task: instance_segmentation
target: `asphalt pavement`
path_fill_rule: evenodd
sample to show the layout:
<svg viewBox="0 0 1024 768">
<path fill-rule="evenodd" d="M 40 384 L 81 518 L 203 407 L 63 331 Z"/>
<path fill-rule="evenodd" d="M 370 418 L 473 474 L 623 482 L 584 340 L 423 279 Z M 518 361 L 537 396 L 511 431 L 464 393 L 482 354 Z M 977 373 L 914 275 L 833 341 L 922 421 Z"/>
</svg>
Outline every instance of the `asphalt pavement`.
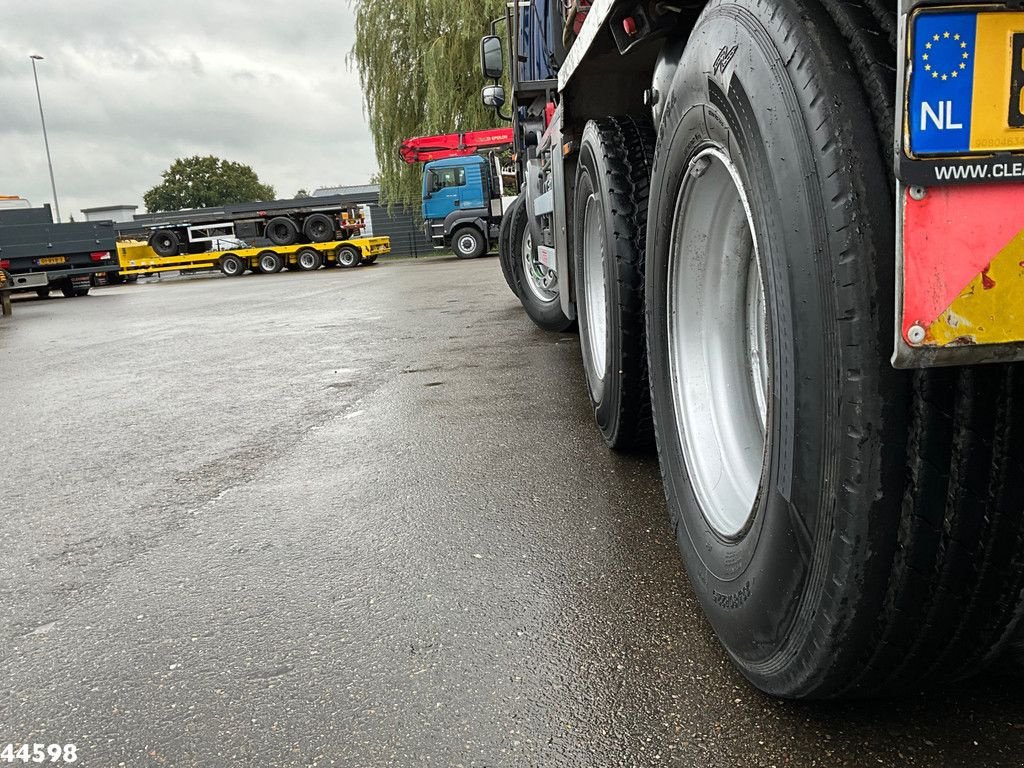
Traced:
<svg viewBox="0 0 1024 768">
<path fill-rule="evenodd" d="M 759 695 L 731 667 L 699 612 L 670 534 L 655 458 L 622 458 L 606 450 L 588 412 L 576 336 L 534 329 L 505 286 L 495 259 L 429 259 L 307 274 L 191 278 L 105 288 L 81 299 L 16 299 L 13 317 L 0 323 L 0 743 L 75 743 L 81 766 L 715 766 L 1021 766 L 1024 762 L 1023 680 L 1001 670 L 956 690 L 893 701 L 818 706 L 780 702 Z"/>
</svg>

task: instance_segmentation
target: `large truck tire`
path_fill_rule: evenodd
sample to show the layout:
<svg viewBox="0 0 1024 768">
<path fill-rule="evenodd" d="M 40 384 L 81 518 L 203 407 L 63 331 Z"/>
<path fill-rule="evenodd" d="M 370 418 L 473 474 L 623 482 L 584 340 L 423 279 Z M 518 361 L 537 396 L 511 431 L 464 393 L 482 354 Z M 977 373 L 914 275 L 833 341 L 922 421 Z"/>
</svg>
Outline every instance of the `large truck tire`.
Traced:
<svg viewBox="0 0 1024 768">
<path fill-rule="evenodd" d="M 352 268 L 360 266 L 362 258 L 360 250 L 354 246 L 341 246 L 336 253 L 336 266 L 343 268 Z"/>
<path fill-rule="evenodd" d="M 541 275 L 527 220 L 527 206 L 523 204 L 518 206 L 513 215 L 510 243 L 514 281 L 519 288 L 518 295 L 527 314 L 536 325 L 544 330 L 558 332 L 567 331 L 575 325 L 575 319 L 571 320 L 563 313 L 560 304 L 557 284 Z"/>
<path fill-rule="evenodd" d="M 335 223 L 331 217 L 325 214 L 315 213 L 306 218 L 303 224 L 303 234 L 310 242 L 317 243 L 328 242 L 334 239 L 336 230 Z"/>
<path fill-rule="evenodd" d="M 265 228 L 265 237 L 271 241 L 274 245 L 281 246 L 291 245 L 297 242 L 299 232 L 298 227 L 293 220 L 284 216 L 280 216 L 270 219 Z"/>
<path fill-rule="evenodd" d="M 239 277 L 245 274 L 247 264 L 238 256 L 231 253 L 227 253 L 222 256 L 219 262 L 219 269 L 226 277 Z"/>
<path fill-rule="evenodd" d="M 257 268 L 260 273 L 265 274 L 276 274 L 282 271 L 284 267 L 285 261 L 281 255 L 274 251 L 270 250 L 263 250 L 257 256 Z"/>
<path fill-rule="evenodd" d="M 78 287 L 73 286 L 69 281 L 66 285 L 62 285 L 60 289 L 62 294 L 66 298 L 75 298 L 88 296 L 90 292 L 90 286 Z"/>
<path fill-rule="evenodd" d="M 891 174 L 892 89 L 877 86 L 895 63 L 891 16 L 817 0 L 711 0 L 696 24 L 663 104 L 651 189 L 646 286 L 649 356 L 656 435 L 670 515 L 694 590 L 726 651 L 750 681 L 769 694 L 797 698 L 891 695 L 968 676 L 1001 652 L 1020 619 L 1024 569 L 1024 455 L 1024 368 L 1012 364 L 900 373 L 888 364 L 893 340 L 894 190 Z M 863 41 L 888 48 L 876 58 Z"/>
<path fill-rule="evenodd" d="M 655 139 L 654 130 L 647 118 L 619 117 L 587 122 L 581 137 L 572 216 L 576 303 L 583 360 L 589 394 L 599 429 L 610 448 L 626 451 L 646 450 L 654 443 L 644 324 L 644 279 L 648 194 Z"/>
<path fill-rule="evenodd" d="M 314 248 L 302 248 L 296 253 L 295 260 L 295 268 L 300 271 L 316 271 L 322 266 L 323 260 L 322 254 Z"/>
<path fill-rule="evenodd" d="M 499 227 L 498 248 L 499 261 L 504 278 L 510 290 L 519 298 L 519 292 L 513 272 L 513 251 L 511 237 L 513 219 L 517 210 L 524 204 L 521 194 L 504 213 Z"/>
<path fill-rule="evenodd" d="M 453 251 L 458 259 L 474 259 L 483 255 L 487 247 L 487 243 L 483 233 L 476 226 L 469 225 L 458 228 L 451 237 Z"/>
<path fill-rule="evenodd" d="M 180 254 L 181 248 L 181 243 L 177 235 L 173 230 L 167 229 L 161 229 L 152 233 L 149 240 L 149 245 L 158 256 L 165 257 L 176 256 Z"/>
</svg>

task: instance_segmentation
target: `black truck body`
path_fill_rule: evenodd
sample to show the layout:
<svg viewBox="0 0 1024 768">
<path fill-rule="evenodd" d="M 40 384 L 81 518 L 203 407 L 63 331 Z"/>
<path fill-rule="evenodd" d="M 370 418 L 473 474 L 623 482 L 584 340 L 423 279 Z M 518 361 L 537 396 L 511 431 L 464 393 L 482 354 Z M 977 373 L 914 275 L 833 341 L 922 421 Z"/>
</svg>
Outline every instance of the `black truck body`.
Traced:
<svg viewBox="0 0 1024 768">
<path fill-rule="evenodd" d="M 201 253 L 212 249 L 221 239 L 237 239 L 253 245 L 289 245 L 302 242 L 326 242 L 338 239 L 347 239 L 361 231 L 364 225 L 360 206 L 366 199 L 349 194 L 233 204 L 215 207 L 136 215 L 133 221 L 114 224 L 119 236 L 145 240 L 161 256 L 172 256 L 184 253 Z"/>
<path fill-rule="evenodd" d="M 46 274 L 47 285 L 36 289 L 42 294 L 58 288 L 67 296 L 81 296 L 87 294 L 94 275 L 117 272 L 116 237 L 112 222 L 54 223 L 49 205 L 39 208 L 0 210 L 0 268 L 12 276 Z"/>
</svg>

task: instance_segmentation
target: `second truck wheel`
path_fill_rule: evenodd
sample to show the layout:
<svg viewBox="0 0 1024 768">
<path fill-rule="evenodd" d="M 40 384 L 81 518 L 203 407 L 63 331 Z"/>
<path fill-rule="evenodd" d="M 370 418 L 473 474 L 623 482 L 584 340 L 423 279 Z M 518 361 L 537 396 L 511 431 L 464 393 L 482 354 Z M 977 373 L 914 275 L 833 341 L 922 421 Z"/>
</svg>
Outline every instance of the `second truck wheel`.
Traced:
<svg viewBox="0 0 1024 768">
<path fill-rule="evenodd" d="M 625 451 L 648 448 L 653 440 L 644 330 L 644 265 L 646 242 L 648 184 L 655 137 L 647 118 L 624 117 L 591 121 L 585 126 L 581 141 L 572 219 L 576 301 L 585 373 L 597 423 L 608 446 Z"/>
</svg>

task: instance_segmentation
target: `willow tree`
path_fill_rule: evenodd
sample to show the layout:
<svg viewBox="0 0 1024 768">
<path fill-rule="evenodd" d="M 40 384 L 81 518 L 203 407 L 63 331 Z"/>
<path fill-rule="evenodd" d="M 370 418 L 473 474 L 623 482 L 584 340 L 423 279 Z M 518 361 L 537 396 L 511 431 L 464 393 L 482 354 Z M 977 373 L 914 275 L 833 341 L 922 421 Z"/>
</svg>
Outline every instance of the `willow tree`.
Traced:
<svg viewBox="0 0 1024 768">
<path fill-rule="evenodd" d="M 480 103 L 480 89 L 484 83 L 478 61 L 479 39 L 490 31 L 490 22 L 504 13 L 505 0 L 352 0 L 356 17 L 356 40 L 350 55 L 359 70 L 366 109 L 380 167 L 381 196 L 390 203 L 415 204 L 420 198 L 420 167 L 404 165 L 398 154 L 398 145 L 408 137 L 495 127 L 498 123 L 494 112 Z"/>
</svg>

